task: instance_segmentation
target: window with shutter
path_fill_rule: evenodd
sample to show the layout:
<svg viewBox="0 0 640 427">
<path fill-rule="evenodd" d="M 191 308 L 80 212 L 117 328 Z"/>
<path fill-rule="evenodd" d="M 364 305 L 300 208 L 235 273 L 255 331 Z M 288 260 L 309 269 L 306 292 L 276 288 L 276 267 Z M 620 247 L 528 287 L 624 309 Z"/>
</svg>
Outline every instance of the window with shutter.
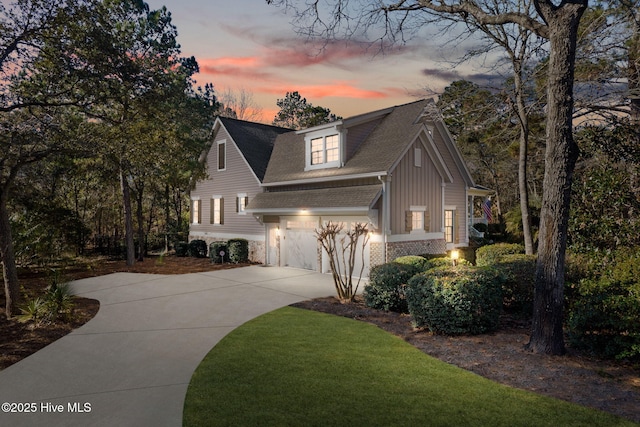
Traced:
<svg viewBox="0 0 640 427">
<path fill-rule="evenodd" d="M 191 223 L 194 224 L 200 224 L 201 222 L 201 203 L 200 199 L 193 199 L 191 202 Z"/>
<path fill-rule="evenodd" d="M 245 210 L 248 203 L 248 197 L 245 193 L 241 193 L 237 195 L 236 200 L 236 212 L 240 214 L 246 214 Z"/>
<path fill-rule="evenodd" d="M 214 196 L 211 200 L 210 223 L 216 225 L 222 225 L 224 222 L 224 198 L 218 196 Z"/>
</svg>

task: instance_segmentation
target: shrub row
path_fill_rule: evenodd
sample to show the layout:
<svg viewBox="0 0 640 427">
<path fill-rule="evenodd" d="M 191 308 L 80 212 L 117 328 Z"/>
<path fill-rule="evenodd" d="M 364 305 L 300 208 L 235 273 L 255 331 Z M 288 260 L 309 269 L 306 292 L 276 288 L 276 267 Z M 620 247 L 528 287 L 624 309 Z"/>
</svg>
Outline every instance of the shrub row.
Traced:
<svg viewBox="0 0 640 427">
<path fill-rule="evenodd" d="M 212 263 L 218 263 L 229 262 L 240 263 L 247 262 L 249 257 L 248 242 L 246 239 L 235 238 L 229 240 L 226 242 L 212 242 L 209 246 L 209 256 Z"/>
<path fill-rule="evenodd" d="M 417 275 L 410 280 L 407 287 L 406 296 L 410 314 L 416 327 L 426 327 L 434 333 L 451 335 L 468 334 L 478 334 L 492 331 L 498 328 L 502 304 L 502 278 L 497 270 L 485 267 L 456 266 L 448 266 L 433 269 Z"/>
<path fill-rule="evenodd" d="M 467 261 L 455 267 L 449 258 L 426 259 L 418 256 L 406 256 L 371 269 L 369 283 L 364 290 L 365 304 L 373 308 L 410 314 L 416 327 L 427 327 L 435 333 L 452 334 L 473 334 L 482 333 L 495 329 L 498 325 L 502 301 L 501 276 L 492 269 L 472 267 Z"/>
<path fill-rule="evenodd" d="M 184 257 L 188 256 L 202 258 L 206 258 L 208 253 L 211 262 L 216 263 L 230 262 L 239 263 L 248 262 L 249 257 L 248 240 L 239 238 L 235 238 L 224 242 L 213 242 L 207 247 L 205 240 L 195 239 L 190 242 L 177 242 L 175 246 L 176 255 L 180 257 Z"/>
<path fill-rule="evenodd" d="M 640 359 L 640 298 L 640 249 L 633 251 L 616 251 L 609 266 L 597 276 L 582 279 L 570 292 L 569 311 L 568 316 L 569 342 L 575 347 L 602 357 Z"/>
</svg>

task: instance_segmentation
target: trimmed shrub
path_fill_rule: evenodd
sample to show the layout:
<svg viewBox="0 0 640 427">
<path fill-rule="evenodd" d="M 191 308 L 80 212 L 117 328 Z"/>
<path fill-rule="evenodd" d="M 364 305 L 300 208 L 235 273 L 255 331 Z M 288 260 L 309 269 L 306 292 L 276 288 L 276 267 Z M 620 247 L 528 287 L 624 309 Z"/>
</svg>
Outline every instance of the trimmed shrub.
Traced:
<svg viewBox="0 0 640 427">
<path fill-rule="evenodd" d="M 500 243 L 488 245 L 478 248 L 476 252 L 476 266 L 490 266 L 495 264 L 500 261 L 501 258 L 506 255 L 519 254 L 524 254 L 524 246 L 520 244 Z"/>
<path fill-rule="evenodd" d="M 236 263 L 241 263 L 248 262 L 249 253 L 248 244 L 248 240 L 239 238 L 233 238 L 235 239 L 230 239 L 227 243 L 229 254 L 229 261 Z"/>
<path fill-rule="evenodd" d="M 416 266 L 409 264 L 405 264 L 393 262 L 376 266 L 370 269 L 369 283 L 364 289 L 363 293 L 365 304 L 370 307 L 386 311 L 390 311 L 404 313 L 408 313 L 405 295 L 405 288 L 407 283 L 412 276 L 420 271 Z"/>
<path fill-rule="evenodd" d="M 447 257 L 439 257 L 437 258 L 433 258 L 429 259 L 423 271 L 427 271 L 436 268 L 449 267 L 453 267 L 453 262 L 451 258 Z M 457 262 L 457 266 L 471 266 L 471 263 L 461 257 Z"/>
<path fill-rule="evenodd" d="M 223 263 L 229 261 L 229 253 L 228 248 L 226 242 L 212 242 L 209 246 L 209 255 L 211 263 Z"/>
<path fill-rule="evenodd" d="M 428 327 L 433 333 L 451 335 L 487 333 L 498 328 L 502 304 L 502 277 L 496 269 L 461 266 L 437 268 L 414 276 L 409 282 L 406 291 L 406 297 L 409 311 L 416 327 Z"/>
<path fill-rule="evenodd" d="M 617 261 L 599 278 L 583 279 L 573 291 L 568 316 L 569 340 L 572 346 L 592 353 L 601 357 L 627 358 L 640 360 L 640 281 L 640 252 L 633 254 L 618 252 Z"/>
<path fill-rule="evenodd" d="M 536 256 L 523 254 L 503 255 L 494 266 L 497 269 L 503 274 L 505 281 L 503 287 L 503 304 L 505 309 L 513 313 L 518 312 L 524 315 L 529 315 L 532 313 L 535 283 Z"/>
<path fill-rule="evenodd" d="M 195 239 L 190 242 L 188 248 L 188 252 L 189 256 L 193 257 L 202 258 L 207 258 L 207 245 L 205 241 L 199 239 Z"/>
<path fill-rule="evenodd" d="M 429 268 L 425 268 L 428 264 L 429 261 L 424 257 L 415 255 L 409 255 L 407 256 L 402 256 L 397 258 L 392 262 L 395 263 L 409 265 L 415 267 L 419 271 L 424 271 Z"/>
<path fill-rule="evenodd" d="M 183 241 L 179 241 L 175 243 L 175 248 L 176 256 L 180 257 L 184 257 L 188 256 L 189 252 L 189 245 L 187 242 Z"/>
</svg>

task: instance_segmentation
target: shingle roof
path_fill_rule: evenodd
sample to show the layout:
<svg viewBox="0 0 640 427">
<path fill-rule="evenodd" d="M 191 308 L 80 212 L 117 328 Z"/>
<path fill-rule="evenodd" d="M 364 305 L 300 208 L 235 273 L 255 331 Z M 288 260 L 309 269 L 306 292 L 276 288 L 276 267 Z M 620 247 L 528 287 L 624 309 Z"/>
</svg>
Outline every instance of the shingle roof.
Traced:
<svg viewBox="0 0 640 427">
<path fill-rule="evenodd" d="M 218 117 L 253 171 L 258 179 L 262 182 L 264 178 L 276 137 L 281 134 L 292 131 L 289 129 L 235 119 L 224 117 Z"/>
<path fill-rule="evenodd" d="M 381 111 L 385 116 L 343 167 L 305 171 L 305 151 L 304 134 L 292 132 L 279 135 L 276 140 L 269 165 L 264 177 L 264 183 L 273 183 L 327 177 L 345 176 L 389 171 L 424 125 L 419 119 L 427 106 L 434 102 L 430 100 L 421 100 L 415 102 L 386 109 Z M 342 121 L 348 125 L 350 118 Z"/>
<path fill-rule="evenodd" d="M 381 192 L 381 185 L 367 185 L 346 187 L 276 192 L 259 193 L 252 199 L 247 207 L 247 211 L 269 212 L 299 210 L 305 209 L 311 211 L 315 209 L 338 210 L 361 210 L 366 211 L 373 206 Z"/>
</svg>

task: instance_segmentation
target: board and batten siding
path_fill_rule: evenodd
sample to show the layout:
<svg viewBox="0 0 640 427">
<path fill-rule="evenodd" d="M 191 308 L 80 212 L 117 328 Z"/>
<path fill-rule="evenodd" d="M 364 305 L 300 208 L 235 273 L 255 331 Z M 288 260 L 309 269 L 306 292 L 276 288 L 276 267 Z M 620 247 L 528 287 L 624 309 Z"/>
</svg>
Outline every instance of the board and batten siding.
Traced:
<svg viewBox="0 0 640 427">
<path fill-rule="evenodd" d="M 417 139 L 393 170 L 390 186 L 391 208 L 391 234 L 406 234 L 405 225 L 405 213 L 412 206 L 425 206 L 428 211 L 429 227 L 429 232 L 440 232 L 442 228 L 442 215 L 443 215 L 441 178 L 435 166 L 421 143 Z M 417 167 L 415 161 L 416 149 L 420 150 L 421 160 L 421 166 Z"/>
<path fill-rule="evenodd" d="M 217 234 L 222 234 L 224 238 L 255 236 L 264 240 L 264 227 L 250 214 L 240 215 L 236 213 L 236 199 L 239 194 L 246 194 L 249 200 L 262 191 L 258 181 L 231 138 L 223 127 L 221 127 L 209 151 L 207 158 L 207 178 L 196 183 L 195 187 L 191 192 L 191 199 L 200 198 L 202 205 L 202 219 L 201 224 L 190 224 L 190 234 L 198 235 L 205 232 L 213 238 Z M 224 224 L 220 225 L 210 224 L 210 212 L 213 195 L 224 197 Z M 218 172 L 218 143 L 224 140 L 226 144 L 226 169 Z"/>
<path fill-rule="evenodd" d="M 466 211 L 467 207 L 466 194 L 466 184 L 458 166 L 455 161 L 450 149 L 446 143 L 440 132 L 436 130 L 432 135 L 436 145 L 445 163 L 453 178 L 453 182 L 446 184 L 445 189 L 444 203 L 446 207 L 455 207 L 457 212 L 456 216 L 458 220 L 457 225 L 458 239 L 458 243 L 463 243 L 468 241 L 467 236 Z"/>
</svg>

